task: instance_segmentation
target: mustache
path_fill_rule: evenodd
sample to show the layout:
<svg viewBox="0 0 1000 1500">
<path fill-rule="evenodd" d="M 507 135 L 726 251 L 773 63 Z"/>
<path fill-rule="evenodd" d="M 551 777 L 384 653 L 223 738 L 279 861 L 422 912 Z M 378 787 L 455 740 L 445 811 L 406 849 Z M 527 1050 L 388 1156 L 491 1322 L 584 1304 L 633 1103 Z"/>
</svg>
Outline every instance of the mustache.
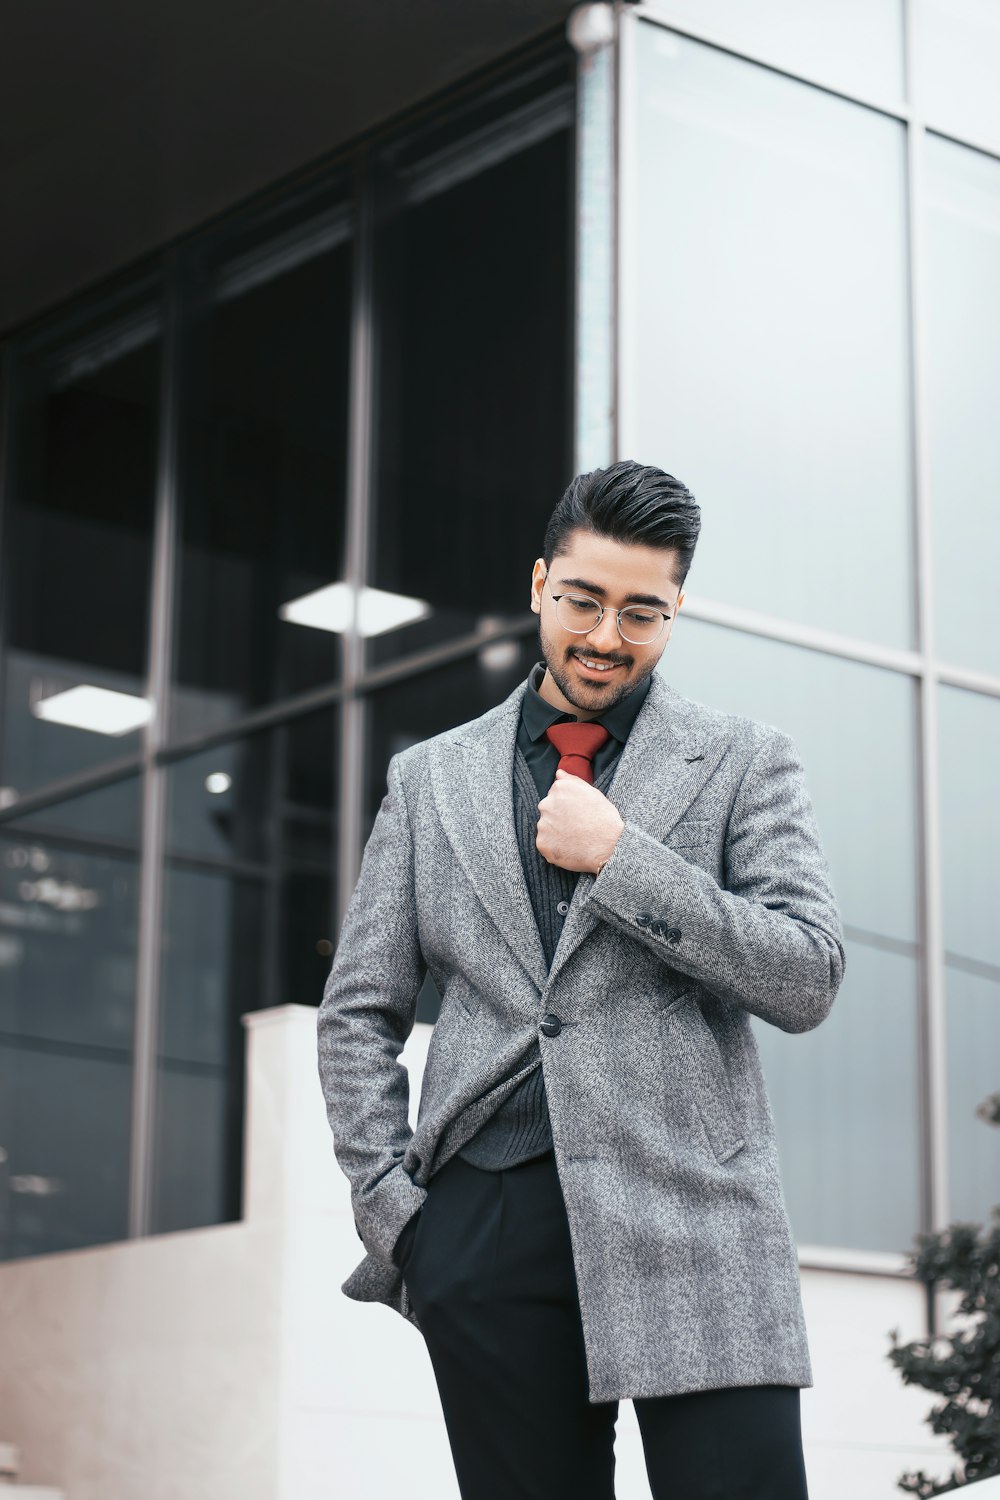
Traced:
<svg viewBox="0 0 1000 1500">
<path fill-rule="evenodd" d="M 611 665 L 627 665 L 627 663 L 617 659 L 606 658 L 590 653 L 570 652 L 571 656 Z"/>
</svg>

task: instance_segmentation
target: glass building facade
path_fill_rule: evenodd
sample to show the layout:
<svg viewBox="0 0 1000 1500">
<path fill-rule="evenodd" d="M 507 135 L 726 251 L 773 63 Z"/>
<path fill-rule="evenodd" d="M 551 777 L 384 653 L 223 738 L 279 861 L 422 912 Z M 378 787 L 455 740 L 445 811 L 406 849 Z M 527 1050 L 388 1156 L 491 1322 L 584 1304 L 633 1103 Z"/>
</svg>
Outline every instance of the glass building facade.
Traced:
<svg viewBox="0 0 1000 1500">
<path fill-rule="evenodd" d="M 996 101 L 976 80 L 1000 60 L 1000 25 L 979 6 L 890 1 L 834 7 L 655 1 L 622 16 L 619 64 L 619 449 L 686 477 L 704 507 L 704 531 L 690 579 L 694 593 L 663 667 L 688 695 L 780 725 L 800 746 L 843 914 L 849 954 L 845 984 L 827 1023 L 801 1039 L 755 1023 L 779 1131 L 791 1218 L 800 1244 L 886 1252 L 907 1247 L 915 1230 L 959 1218 L 983 1221 L 1000 1194 L 1000 1136 L 976 1116 L 976 1106 L 1000 1087 L 1000 956 L 991 919 L 995 882 L 987 852 L 1000 829 L 996 734 L 1000 721 L 995 575 L 1000 556 L 1000 450 L 990 415 L 1000 380 L 996 333 L 1000 330 L 1000 117 L 970 111 L 968 97 Z"/>
<path fill-rule="evenodd" d="M 527 589 L 548 516 L 572 473 L 625 456 L 660 465 L 689 483 L 704 513 L 684 611 L 659 667 L 689 697 L 781 726 L 800 746 L 847 932 L 848 975 L 828 1021 L 802 1037 L 754 1023 L 775 1111 L 789 1210 L 802 1251 L 850 1268 L 907 1249 L 915 1232 L 955 1217 L 982 1221 L 1000 1194 L 1000 1138 L 974 1111 L 1000 1084 L 1000 964 L 991 855 L 1000 831 L 1000 665 L 995 577 L 1000 556 L 1000 448 L 991 414 L 1000 377 L 1000 119 L 984 79 L 1000 58 L 1000 36 L 976 5 L 871 3 L 797 8 L 660 2 L 613 8 L 614 37 L 594 44 L 553 37 L 13 335 L 4 347 L 0 602 L 0 1259 L 239 1218 L 244 1012 L 287 1002 L 317 1005 L 393 752 L 493 707 L 541 655 Z M 428 979 L 416 1017 L 432 1023 L 438 1000 Z"/>
</svg>

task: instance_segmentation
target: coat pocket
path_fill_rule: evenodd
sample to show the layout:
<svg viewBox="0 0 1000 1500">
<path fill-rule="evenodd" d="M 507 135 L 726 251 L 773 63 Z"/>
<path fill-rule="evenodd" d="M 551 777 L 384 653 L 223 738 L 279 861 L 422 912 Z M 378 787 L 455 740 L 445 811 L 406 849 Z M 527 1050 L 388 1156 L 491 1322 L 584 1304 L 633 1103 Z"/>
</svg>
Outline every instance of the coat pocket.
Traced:
<svg viewBox="0 0 1000 1500">
<path fill-rule="evenodd" d="M 664 842 L 673 847 L 694 847 L 706 844 L 711 840 L 715 825 L 708 819 L 682 818 L 665 837 Z"/>
<path fill-rule="evenodd" d="M 447 1005 L 452 1002 L 457 1005 L 471 1018 L 475 1015 L 481 1002 L 481 995 L 463 978 L 456 975 L 446 987 L 442 997 L 441 1012 L 443 1013 Z"/>
<path fill-rule="evenodd" d="M 678 1060 L 714 1155 L 720 1163 L 728 1160 L 744 1147 L 746 1142 L 734 1096 L 716 1039 L 697 1002 L 695 989 L 691 989 L 667 1003 L 663 1009 L 667 1047 Z"/>
</svg>

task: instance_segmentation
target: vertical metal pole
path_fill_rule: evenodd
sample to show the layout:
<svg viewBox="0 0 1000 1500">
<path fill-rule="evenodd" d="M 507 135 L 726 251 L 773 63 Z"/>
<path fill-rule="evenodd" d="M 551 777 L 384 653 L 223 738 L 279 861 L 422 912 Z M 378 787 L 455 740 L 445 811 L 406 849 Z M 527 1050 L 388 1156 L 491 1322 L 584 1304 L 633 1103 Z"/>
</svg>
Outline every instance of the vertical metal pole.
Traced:
<svg viewBox="0 0 1000 1500">
<path fill-rule="evenodd" d="M 356 212 L 353 266 L 350 346 L 345 577 L 352 599 L 351 619 L 343 639 L 343 680 L 345 689 L 340 717 L 339 828 L 337 879 L 337 924 L 338 932 L 360 868 L 364 800 L 365 706 L 355 687 L 365 668 L 365 642 L 359 628 L 358 611 L 368 572 L 369 515 L 372 502 L 372 435 L 374 396 L 374 320 L 373 297 L 374 185 L 366 156 L 358 166 L 355 189 Z"/>
<path fill-rule="evenodd" d="M 922 1203 L 925 1231 L 946 1226 L 949 1210 L 947 1109 L 947 1040 L 940 824 L 938 695 L 939 687 L 934 638 L 934 606 L 925 315 L 925 210 L 923 164 L 925 132 L 919 93 L 915 86 L 919 19 L 916 0 L 907 0 L 904 12 L 907 81 L 911 113 L 907 126 L 908 233 L 910 273 L 911 372 L 918 640 L 922 669 L 919 681 L 920 905 L 923 962 L 920 977 L 920 1024 Z"/>
<path fill-rule="evenodd" d="M 608 62 L 610 75 L 611 217 L 610 229 L 611 243 L 611 407 L 610 462 L 629 456 L 622 453 L 622 349 L 623 197 L 626 180 L 623 173 L 623 150 L 634 151 L 634 137 L 623 141 L 623 100 L 633 98 L 632 92 L 625 93 L 626 73 L 631 64 L 634 20 L 621 0 L 613 5 L 614 35 Z M 635 172 L 635 162 L 631 159 L 627 164 L 630 171 Z"/>
<path fill-rule="evenodd" d="M 617 275 L 616 249 L 618 206 L 615 115 L 617 20 L 609 8 L 608 15 L 615 27 L 612 40 L 595 43 L 568 25 L 569 40 L 577 49 L 575 156 L 574 347 L 573 403 L 574 465 L 577 473 L 608 465 L 616 457 Z"/>
<path fill-rule="evenodd" d="M 161 938 L 163 927 L 166 769 L 156 763 L 156 752 L 167 741 L 167 714 L 171 668 L 171 623 L 177 525 L 177 474 L 178 398 L 180 378 L 180 294 L 176 253 L 169 253 L 164 264 L 163 322 L 148 665 L 146 695 L 154 710 L 146 729 L 144 748 L 136 1003 L 134 1035 L 128 1237 L 147 1235 L 151 1227 L 159 1007 Z"/>
<path fill-rule="evenodd" d="M 13 346 L 10 342 L 0 345 L 0 778 L 3 772 L 3 765 L 7 636 L 8 625 L 6 600 L 10 593 L 4 586 L 5 574 L 4 533 L 10 522 L 9 510 L 12 503 L 14 454 L 14 394 L 15 362 Z"/>
</svg>

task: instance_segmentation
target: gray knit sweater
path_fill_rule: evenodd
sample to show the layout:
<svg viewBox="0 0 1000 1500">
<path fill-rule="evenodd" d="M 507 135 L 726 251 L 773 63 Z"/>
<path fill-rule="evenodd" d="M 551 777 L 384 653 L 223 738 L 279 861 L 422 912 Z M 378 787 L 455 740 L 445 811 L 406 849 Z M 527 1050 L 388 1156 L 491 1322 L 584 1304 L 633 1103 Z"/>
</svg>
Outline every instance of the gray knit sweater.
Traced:
<svg viewBox="0 0 1000 1500">
<path fill-rule="evenodd" d="M 536 1040 L 532 1055 L 518 1060 L 518 1070 L 534 1059 L 537 1065 L 457 1154 L 477 1167 L 495 1171 L 536 1157 L 553 1148 L 539 1046 Z M 538 793 L 536 783 L 520 746 L 515 746 L 513 788 L 515 824 L 523 869 L 547 960 L 550 967 L 568 908 L 579 874 L 547 862 L 535 845 Z M 613 775 L 618 755 L 595 780 L 595 786 L 604 792 Z"/>
</svg>

